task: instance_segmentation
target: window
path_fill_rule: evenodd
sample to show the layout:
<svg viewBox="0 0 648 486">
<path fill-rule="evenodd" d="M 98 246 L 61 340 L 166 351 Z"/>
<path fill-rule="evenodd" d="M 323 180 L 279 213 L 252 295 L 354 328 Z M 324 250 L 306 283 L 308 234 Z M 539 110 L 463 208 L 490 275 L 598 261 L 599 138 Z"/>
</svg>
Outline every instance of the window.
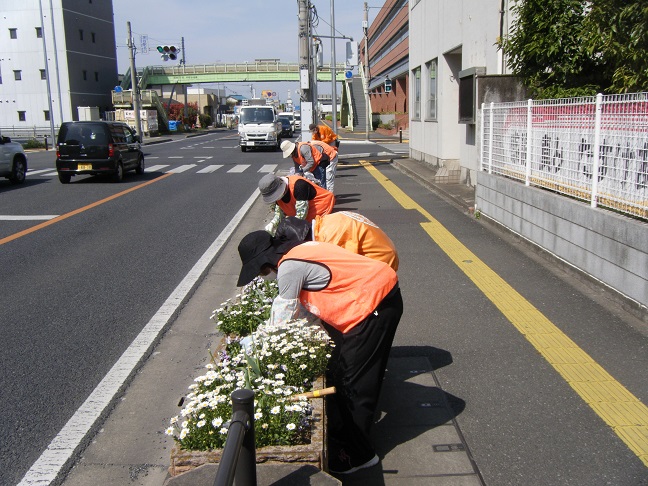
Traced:
<svg viewBox="0 0 648 486">
<path fill-rule="evenodd" d="M 422 68 L 418 67 L 413 70 L 413 77 L 412 75 L 413 83 L 413 93 L 414 91 L 413 103 L 412 118 L 420 120 L 421 116 L 421 69 Z"/>
<path fill-rule="evenodd" d="M 47 78 L 46 74 L 46 70 L 44 69 L 40 69 L 40 72 L 41 80 L 46 80 Z"/>
<path fill-rule="evenodd" d="M 84 33 L 83 29 L 79 29 L 79 34 L 81 42 L 82 41 L 84 40 Z"/>
<path fill-rule="evenodd" d="M 36 37 L 38 38 L 42 38 L 43 36 L 42 28 L 41 27 L 37 27 L 35 28 L 36 32 Z"/>
<path fill-rule="evenodd" d="M 45 110 L 43 111 L 44 115 L 44 120 L 46 121 L 50 121 L 50 112 L 49 110 Z"/>
<path fill-rule="evenodd" d="M 22 79 L 21 72 L 21 70 L 14 70 L 14 79 L 17 80 L 17 81 Z"/>
<path fill-rule="evenodd" d="M 486 67 L 473 67 L 459 72 L 459 123 L 466 124 L 476 124 L 477 102 L 477 78 L 481 75 L 486 74 Z"/>
<path fill-rule="evenodd" d="M 93 31 L 91 34 L 91 39 L 92 43 L 95 43 L 96 41 L 96 35 Z"/>
<path fill-rule="evenodd" d="M 17 39 L 17 29 L 15 28 L 9 28 L 9 32 L 11 40 L 12 39 Z"/>
<path fill-rule="evenodd" d="M 24 111 L 18 111 L 18 117 L 19 121 L 26 121 L 26 112 Z"/>
<path fill-rule="evenodd" d="M 426 69 L 428 73 L 427 105 L 426 119 L 437 120 L 437 59 L 435 59 L 426 64 Z"/>
<path fill-rule="evenodd" d="M 99 72 L 96 72 L 95 70 L 94 74 L 94 78 L 97 83 L 99 80 Z"/>
<path fill-rule="evenodd" d="M 87 79 L 87 71 L 85 70 L 82 71 L 83 80 L 86 81 Z"/>
</svg>

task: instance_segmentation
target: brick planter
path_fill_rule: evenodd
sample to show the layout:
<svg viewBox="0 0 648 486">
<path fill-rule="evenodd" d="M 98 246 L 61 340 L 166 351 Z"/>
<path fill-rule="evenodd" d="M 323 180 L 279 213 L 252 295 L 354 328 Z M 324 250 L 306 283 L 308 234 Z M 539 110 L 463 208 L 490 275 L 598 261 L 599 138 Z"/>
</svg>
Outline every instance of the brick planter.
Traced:
<svg viewBox="0 0 648 486">
<path fill-rule="evenodd" d="M 273 464 L 290 463 L 302 465 L 311 465 L 320 469 L 324 467 L 325 450 L 326 442 L 324 399 L 313 399 L 311 440 L 310 444 L 290 446 L 266 446 L 256 450 L 256 462 Z M 172 449 L 169 474 L 173 477 L 196 468 L 205 464 L 219 463 L 222 455 L 222 449 L 206 451 L 189 451 L 181 449 L 177 445 Z M 323 377 L 314 382 L 313 389 L 324 388 L 324 381 Z"/>
</svg>

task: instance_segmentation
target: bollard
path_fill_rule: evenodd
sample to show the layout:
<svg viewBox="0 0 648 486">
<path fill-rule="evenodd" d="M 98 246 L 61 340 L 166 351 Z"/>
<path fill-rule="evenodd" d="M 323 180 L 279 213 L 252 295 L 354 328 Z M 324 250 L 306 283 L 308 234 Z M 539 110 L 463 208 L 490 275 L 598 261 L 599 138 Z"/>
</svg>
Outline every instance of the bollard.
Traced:
<svg viewBox="0 0 648 486">
<path fill-rule="evenodd" d="M 48 136 L 46 135 L 44 135 L 44 139 L 45 149 L 47 152 L 48 148 Z"/>
<path fill-rule="evenodd" d="M 399 128 L 399 142 L 401 143 L 403 142 L 402 129 L 403 128 Z"/>
</svg>

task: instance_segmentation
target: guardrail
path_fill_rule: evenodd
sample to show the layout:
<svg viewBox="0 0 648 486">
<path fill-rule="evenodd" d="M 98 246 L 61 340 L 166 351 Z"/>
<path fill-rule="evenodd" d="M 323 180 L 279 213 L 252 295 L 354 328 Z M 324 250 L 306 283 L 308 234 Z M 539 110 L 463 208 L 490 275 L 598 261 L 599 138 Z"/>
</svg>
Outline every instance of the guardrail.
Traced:
<svg viewBox="0 0 648 486">
<path fill-rule="evenodd" d="M 215 481 L 213 486 L 231 486 L 236 478 L 236 486 L 256 486 L 257 482 L 256 471 L 256 458 L 254 424 L 254 392 L 247 389 L 238 389 L 231 394 L 233 413 Z"/>
<path fill-rule="evenodd" d="M 648 219 L 648 93 L 598 96 L 594 97 L 482 104 L 481 117 L 481 141 L 480 160 L 481 170 L 518 180 L 526 184 L 546 188 L 561 194 L 589 202 L 592 207 L 602 206 L 633 216 Z"/>
</svg>

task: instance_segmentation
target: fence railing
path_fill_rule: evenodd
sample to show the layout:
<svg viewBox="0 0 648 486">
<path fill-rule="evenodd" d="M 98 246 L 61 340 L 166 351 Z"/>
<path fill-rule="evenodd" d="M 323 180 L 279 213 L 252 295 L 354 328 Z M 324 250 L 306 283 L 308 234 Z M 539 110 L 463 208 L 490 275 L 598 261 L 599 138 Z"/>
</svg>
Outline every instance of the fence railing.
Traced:
<svg viewBox="0 0 648 486">
<path fill-rule="evenodd" d="M 632 216 L 648 219 L 648 93 L 618 95 L 599 95 L 595 97 L 504 103 L 481 104 L 481 132 L 480 169 L 486 171 L 522 181 L 526 184 L 546 188 L 565 195 L 589 202 L 592 207 L 603 206 Z"/>
<path fill-rule="evenodd" d="M 232 392 L 232 406 L 233 412 L 229 427 L 226 441 L 222 454 L 214 486 L 231 486 L 236 476 L 237 486 L 256 486 L 257 482 L 256 471 L 256 458 L 254 424 L 254 393 L 247 389 L 240 389 Z"/>
</svg>

